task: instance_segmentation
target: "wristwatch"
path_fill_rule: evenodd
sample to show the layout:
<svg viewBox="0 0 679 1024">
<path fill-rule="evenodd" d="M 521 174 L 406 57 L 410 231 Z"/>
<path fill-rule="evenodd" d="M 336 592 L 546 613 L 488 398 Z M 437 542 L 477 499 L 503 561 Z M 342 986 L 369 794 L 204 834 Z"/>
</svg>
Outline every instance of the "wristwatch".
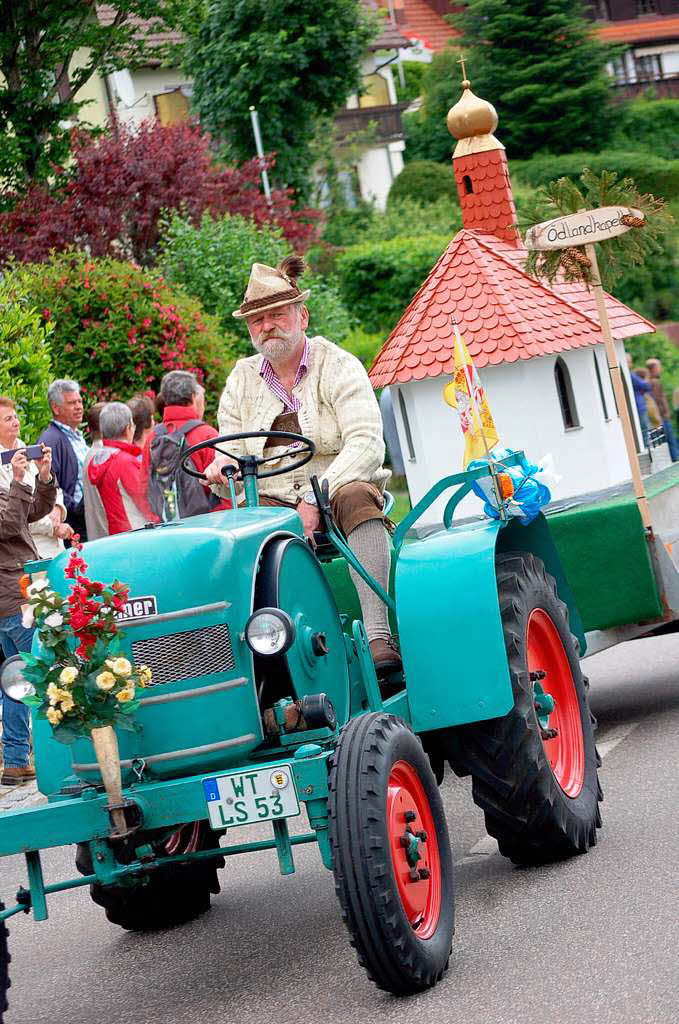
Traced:
<svg viewBox="0 0 679 1024">
<path fill-rule="evenodd" d="M 310 490 L 304 494 L 302 498 L 302 501 L 311 506 L 318 507 L 318 504 L 313 490 Z"/>
</svg>

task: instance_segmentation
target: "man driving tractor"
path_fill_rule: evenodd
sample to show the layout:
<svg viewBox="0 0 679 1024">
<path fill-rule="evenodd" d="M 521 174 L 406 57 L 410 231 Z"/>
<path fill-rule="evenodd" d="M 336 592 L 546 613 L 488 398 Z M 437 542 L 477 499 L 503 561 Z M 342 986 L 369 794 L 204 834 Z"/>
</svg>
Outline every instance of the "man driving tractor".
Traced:
<svg viewBox="0 0 679 1024">
<path fill-rule="evenodd" d="M 380 412 L 372 387 L 359 359 L 321 336 L 307 337 L 309 313 L 304 303 L 311 291 L 301 291 L 296 281 L 305 268 L 302 258 L 290 255 L 275 268 L 254 262 L 242 305 L 232 316 L 245 320 L 256 355 L 240 359 L 229 375 L 218 407 L 219 434 L 226 435 L 256 431 L 289 431 L 313 440 L 316 454 L 305 466 L 260 482 L 260 505 L 295 507 L 302 520 L 305 536 L 311 543 L 320 527 L 320 514 L 310 482 L 311 474 L 327 484 L 333 518 L 359 560 L 385 591 L 389 591 L 390 545 L 383 513 L 383 490 L 391 473 L 383 467 L 385 449 Z M 359 599 L 376 671 L 383 673 L 401 668 L 401 658 L 389 628 L 386 606 L 353 569 L 349 571 Z M 277 439 L 263 436 L 231 443 L 242 454 L 276 456 Z M 204 472 L 212 485 L 225 494 L 222 468 L 235 461 L 219 452 Z M 279 449 L 283 465 L 290 446 Z"/>
</svg>

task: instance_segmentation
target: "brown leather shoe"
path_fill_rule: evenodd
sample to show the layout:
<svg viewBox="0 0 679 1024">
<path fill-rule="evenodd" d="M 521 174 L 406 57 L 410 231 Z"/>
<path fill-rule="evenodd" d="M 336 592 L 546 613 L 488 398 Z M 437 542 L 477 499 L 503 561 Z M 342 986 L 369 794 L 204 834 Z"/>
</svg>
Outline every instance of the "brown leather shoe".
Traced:
<svg viewBox="0 0 679 1024">
<path fill-rule="evenodd" d="M 378 638 L 371 640 L 369 644 L 375 667 L 377 674 L 402 670 L 402 660 L 396 644 L 393 638 Z"/>
<path fill-rule="evenodd" d="M 5 765 L 0 780 L 0 785 L 7 786 L 12 786 L 21 785 L 35 780 L 36 776 L 33 768 L 29 766 L 25 766 Z"/>
</svg>

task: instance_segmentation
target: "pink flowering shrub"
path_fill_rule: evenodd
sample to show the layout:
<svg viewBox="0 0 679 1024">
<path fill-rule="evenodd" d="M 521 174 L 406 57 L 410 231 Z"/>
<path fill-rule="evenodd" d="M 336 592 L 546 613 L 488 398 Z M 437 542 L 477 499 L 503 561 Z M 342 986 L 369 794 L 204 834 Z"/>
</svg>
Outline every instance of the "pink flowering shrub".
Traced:
<svg viewBox="0 0 679 1024">
<path fill-rule="evenodd" d="M 226 375 L 234 361 L 236 340 L 219 330 L 216 318 L 205 313 L 198 302 L 178 288 L 170 288 L 159 275 L 130 263 L 107 259 L 89 259 L 81 253 L 71 252 L 51 256 L 46 263 L 9 265 L 0 292 L 12 300 L 20 297 L 39 312 L 44 323 L 51 324 L 52 376 L 78 379 L 87 405 L 99 400 L 124 399 L 143 391 L 156 393 L 162 375 L 172 369 L 192 370 L 205 387 L 209 412 L 214 412 Z"/>
</svg>

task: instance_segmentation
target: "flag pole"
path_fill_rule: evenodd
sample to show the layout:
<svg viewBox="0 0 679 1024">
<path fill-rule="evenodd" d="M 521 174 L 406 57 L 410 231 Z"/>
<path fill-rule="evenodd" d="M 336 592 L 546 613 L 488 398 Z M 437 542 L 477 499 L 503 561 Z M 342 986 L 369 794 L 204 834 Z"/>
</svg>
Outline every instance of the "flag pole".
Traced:
<svg viewBox="0 0 679 1024">
<path fill-rule="evenodd" d="M 479 409 L 477 403 L 473 385 L 466 360 L 462 358 L 462 363 L 473 409 L 480 431 L 488 461 L 491 478 L 495 491 L 498 504 L 498 512 L 502 520 L 506 520 L 506 512 L 495 465 L 488 446 Z M 463 356 L 464 351 L 458 325 L 453 315 L 452 320 L 456 342 L 456 350 Z"/>
</svg>

